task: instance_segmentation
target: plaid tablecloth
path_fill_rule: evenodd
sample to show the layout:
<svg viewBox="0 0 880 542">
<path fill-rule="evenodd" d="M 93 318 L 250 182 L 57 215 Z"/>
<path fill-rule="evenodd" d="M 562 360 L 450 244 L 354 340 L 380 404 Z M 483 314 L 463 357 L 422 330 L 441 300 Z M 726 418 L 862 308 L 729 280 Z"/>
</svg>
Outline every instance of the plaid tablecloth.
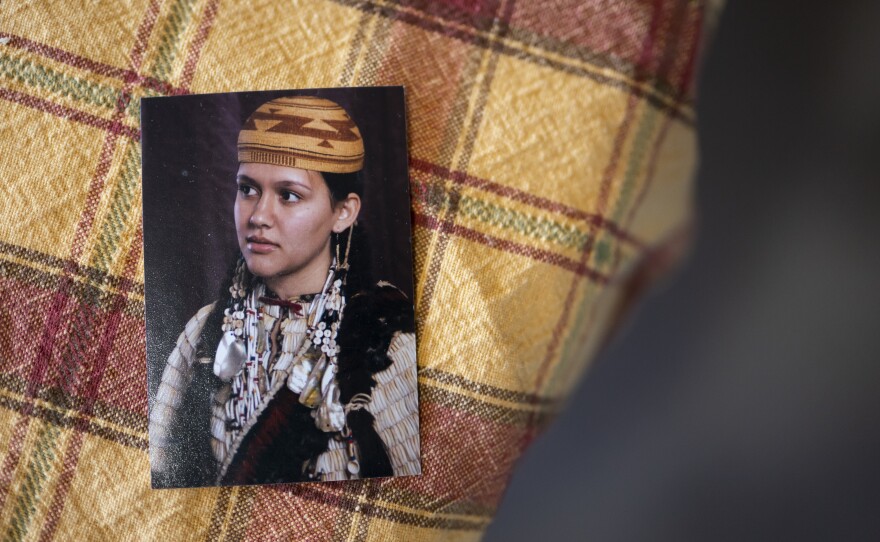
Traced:
<svg viewBox="0 0 880 542">
<path fill-rule="evenodd" d="M 691 0 L 422 1 L 354 0 L 283 1 L 167 0 L 6 2 L 0 3 L 0 430 L 0 538 L 12 540 L 241 540 L 475 540 L 491 520 L 515 461 L 559 407 L 602 343 L 634 289 L 657 268 L 690 225 L 695 148 L 693 79 L 708 7 Z M 406 85 L 409 125 L 424 476 L 413 478 L 343 483 L 153 491 L 149 484 L 140 177 L 139 97 L 171 94 L 360 85 Z"/>
</svg>

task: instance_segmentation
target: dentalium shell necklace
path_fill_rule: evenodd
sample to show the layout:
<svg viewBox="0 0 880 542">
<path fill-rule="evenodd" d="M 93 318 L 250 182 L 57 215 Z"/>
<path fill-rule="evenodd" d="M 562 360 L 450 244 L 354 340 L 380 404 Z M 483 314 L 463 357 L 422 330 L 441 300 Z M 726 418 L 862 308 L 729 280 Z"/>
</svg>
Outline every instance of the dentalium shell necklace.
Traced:
<svg viewBox="0 0 880 542">
<path fill-rule="evenodd" d="M 291 391 L 298 394 L 300 403 L 310 408 L 317 427 L 326 432 L 341 432 L 345 426 L 345 412 L 339 401 L 339 392 L 336 380 L 338 347 L 335 339 L 345 304 L 343 289 L 346 264 L 339 269 L 334 258 L 321 293 L 313 296 L 303 296 L 288 301 L 266 296 L 266 287 L 260 280 L 247 291 L 242 279 L 244 269 L 240 268 L 231 289 L 232 299 L 224 312 L 223 333 L 214 361 L 214 373 L 223 380 L 231 383 L 231 394 L 225 404 L 227 446 L 231 446 L 241 430 L 247 426 L 277 391 L 282 380 Z"/>
</svg>

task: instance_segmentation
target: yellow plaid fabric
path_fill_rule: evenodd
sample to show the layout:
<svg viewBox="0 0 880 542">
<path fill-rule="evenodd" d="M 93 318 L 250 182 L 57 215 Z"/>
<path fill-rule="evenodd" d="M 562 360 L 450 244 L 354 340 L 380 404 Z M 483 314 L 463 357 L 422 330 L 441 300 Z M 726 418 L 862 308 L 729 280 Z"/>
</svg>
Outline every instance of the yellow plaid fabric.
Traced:
<svg viewBox="0 0 880 542">
<path fill-rule="evenodd" d="M 692 81 L 707 6 L 692 0 L 445 0 L 304 0 L 237 2 L 230 0 L 5 1 L 0 8 L 0 360 L 0 538 L 12 540 L 476 540 L 492 518 L 514 462 L 567 395 L 606 336 L 633 283 L 689 225 L 695 145 Z M 169 94 L 365 85 L 406 85 L 413 203 L 423 477 L 342 483 L 153 491 L 149 483 L 140 179 L 139 98 Z"/>
</svg>

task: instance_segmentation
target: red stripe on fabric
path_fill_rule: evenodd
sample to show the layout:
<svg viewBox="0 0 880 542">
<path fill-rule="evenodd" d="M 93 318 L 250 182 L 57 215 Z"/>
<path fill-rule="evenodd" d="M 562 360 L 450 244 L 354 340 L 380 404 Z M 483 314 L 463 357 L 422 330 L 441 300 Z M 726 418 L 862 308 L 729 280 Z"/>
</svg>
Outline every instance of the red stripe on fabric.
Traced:
<svg viewBox="0 0 880 542">
<path fill-rule="evenodd" d="M 5 45 L 24 50 L 80 69 L 87 70 L 100 75 L 124 80 L 128 75 L 128 70 L 100 62 L 42 43 L 30 40 L 24 37 L 9 33 L 0 33 L 0 36 L 10 38 L 10 41 Z"/>
<path fill-rule="evenodd" d="M 59 117 L 102 129 L 114 135 L 123 135 L 134 140 L 139 140 L 140 136 L 139 130 L 127 126 L 116 120 L 109 120 L 68 107 L 10 89 L 0 89 L 0 98 L 58 116 Z"/>
<path fill-rule="evenodd" d="M 694 29 L 684 67 L 676 83 L 677 92 L 674 97 L 673 108 L 685 101 L 695 67 L 698 48 L 700 43 L 702 24 L 703 10 L 697 7 L 692 14 L 673 13 L 672 20 L 675 25 L 671 30 L 667 29 L 667 35 L 682 35 L 689 29 Z M 648 191 L 655 177 L 656 168 L 659 152 L 674 118 L 667 116 L 663 121 L 651 150 L 646 169 L 646 177 L 626 214 L 622 222 L 625 228 L 629 228 Z M 660 66 L 657 71 L 658 75 L 665 78 L 675 63 L 675 53 L 678 49 L 670 45 L 662 56 Z M 655 259 L 656 246 L 645 250 L 641 257 L 641 262 L 635 268 Z M 621 257 L 621 247 L 617 245 L 614 252 L 613 262 L 611 267 L 613 274 L 619 268 Z M 675 7 L 681 10 L 687 9 L 688 4 L 680 4 Z M 683 30 L 681 26 L 691 23 Z"/>
<path fill-rule="evenodd" d="M 39 344 L 36 360 L 27 381 L 26 396 L 31 398 L 42 381 L 52 355 L 52 349 L 55 339 L 54 334 L 44 333 Z M 56 330 L 60 325 L 63 313 L 68 301 L 66 292 L 72 283 L 71 277 L 64 277 L 60 287 L 56 290 L 51 302 L 47 306 L 48 313 L 43 330 Z"/>
<path fill-rule="evenodd" d="M 122 305 L 117 297 L 117 301 L 110 312 L 93 359 L 89 361 L 90 373 L 85 381 L 85 385 L 78 395 L 86 401 L 81 411 L 86 415 L 92 415 L 99 385 L 103 377 L 110 351 L 119 331 L 119 325 L 122 319 Z"/>
<path fill-rule="evenodd" d="M 624 220 L 624 224 L 631 224 L 634 217 L 654 179 L 659 151 L 673 120 L 671 117 L 666 117 L 652 151 L 647 170 L 647 178 Z M 701 8 L 696 13 L 695 34 L 692 44 L 687 65 L 681 76 L 678 86 L 680 90 L 675 99 L 677 104 L 684 100 L 695 70 L 702 30 L 703 20 L 703 12 Z"/>
<path fill-rule="evenodd" d="M 79 423 L 67 448 L 63 462 L 63 469 L 54 493 L 47 517 L 40 535 L 40 540 L 50 540 L 54 537 L 79 458 L 83 436 L 81 425 L 84 421 Z M 72 260 L 78 259 L 94 219 L 97 208 L 97 201 L 102 191 L 118 135 L 109 132 L 105 139 L 99 164 L 89 186 L 90 197 L 76 230 L 71 250 Z M 107 361 L 107 353 L 115 340 L 122 309 L 122 298 L 127 293 L 124 288 L 112 309 L 101 341 L 94 357 L 85 361 L 84 367 L 92 369 L 84 388 L 88 392 L 83 413 L 90 414 L 93 409 L 98 387 Z M 153 0 L 148 7 L 143 20 L 139 25 L 136 40 L 129 55 L 132 70 L 137 72 L 142 61 L 146 44 L 158 17 L 159 7 L 158 0 Z M 124 267 L 123 276 L 131 276 L 139 258 L 142 243 L 139 236 L 133 243 Z M 67 293 L 70 288 L 69 270 L 65 268 L 65 281 L 59 293 Z M 44 336 L 58 337 L 57 330 L 46 326 Z M 126 110 L 121 107 L 114 114 L 113 121 L 118 121 Z M 133 83 L 125 82 L 122 95 L 127 95 Z"/>
<path fill-rule="evenodd" d="M 109 367 L 102 380 L 97 396 L 101 404 L 113 408 L 115 412 L 123 411 L 133 413 L 140 416 L 148 411 L 147 397 L 144 391 L 144 386 L 147 381 L 146 363 L 144 359 L 145 347 L 145 327 L 143 317 L 122 314 L 121 330 L 113 349 L 109 354 Z"/>
<path fill-rule="evenodd" d="M 109 313 L 98 347 L 93 357 L 84 364 L 86 368 L 92 369 L 79 394 L 86 401 L 81 410 L 84 416 L 77 422 L 72 440 L 68 445 L 63 462 L 63 470 L 58 482 L 40 538 L 41 541 L 48 541 L 53 538 L 75 473 L 81 449 L 85 427 L 89 422 L 85 419 L 92 415 L 100 386 L 112 348 L 118 334 L 123 315 L 124 296 L 127 292 L 123 290 Z M 133 274 L 141 253 L 142 237 L 139 229 L 125 262 L 122 276 L 129 276 Z"/>
<path fill-rule="evenodd" d="M 0 487 L 0 510 L 2 510 L 11 485 L 11 481 L 22 454 L 25 437 L 30 424 L 33 404 L 29 399 L 33 398 L 36 390 L 42 382 L 48 367 L 54 340 L 54 334 L 44 333 L 39 342 L 37 357 L 27 378 L 25 393 L 25 402 L 12 434 L 11 445 L 4 461 L 0 475 L 3 483 Z M 60 324 L 61 317 L 66 305 L 66 296 L 64 292 L 72 281 L 69 277 L 64 277 L 65 286 L 55 293 L 47 309 L 48 313 L 44 330 L 57 330 Z"/>
<path fill-rule="evenodd" d="M 75 231 L 72 243 L 70 261 L 76 261 L 81 256 L 88 234 L 92 227 L 97 209 L 97 205 L 104 187 L 110 167 L 118 138 L 116 134 L 110 133 L 105 136 L 97 167 L 88 187 L 86 202 Z M 65 267 L 64 272 L 65 278 L 73 273 L 73 268 Z"/>
<path fill-rule="evenodd" d="M 186 88 L 190 86 L 200 57 L 201 51 L 213 26 L 216 17 L 219 10 L 219 0 L 211 0 L 205 8 L 203 17 L 187 56 L 181 80 L 181 87 Z"/>
<path fill-rule="evenodd" d="M 97 209 L 97 203 L 102 192 L 117 139 L 116 134 L 111 132 L 106 136 L 97 168 L 89 186 L 88 197 L 80 222 L 77 226 L 71 251 L 71 259 L 78 260 L 85 240 L 91 228 Z M 145 45 L 158 16 L 159 7 L 158 0 L 153 0 L 148 8 L 144 19 L 139 26 L 136 41 L 129 55 L 132 69 L 136 71 L 140 66 L 143 56 Z M 124 114 L 124 107 L 119 107 L 113 116 L 113 121 L 117 123 Z M 123 89 L 122 94 L 127 95 L 132 85 L 130 82 L 126 82 Z"/>
<path fill-rule="evenodd" d="M 582 220 L 588 223 L 606 230 L 616 237 L 639 248 L 644 248 L 645 244 L 633 237 L 612 221 L 600 215 L 588 212 L 526 192 L 485 179 L 469 175 L 463 172 L 451 170 L 433 163 L 415 158 L 410 158 L 410 165 L 416 169 L 446 179 L 452 180 L 454 183 L 473 187 L 539 208 L 563 215 L 573 219 Z"/>
<path fill-rule="evenodd" d="M 0 510 L 2 510 L 10 487 L 13 474 L 21 458 L 24 440 L 30 424 L 33 405 L 30 401 L 26 401 L 20 413 L 22 417 L 16 422 L 11 443 L 11 448 L 8 452 L 2 468 L 3 483 L 0 487 Z M 32 398 L 37 388 L 42 381 L 48 367 L 55 336 L 44 333 L 40 341 L 38 349 L 38 357 L 27 378 L 27 386 L 25 392 L 26 399 Z M 62 290 L 55 293 L 48 307 L 48 313 L 44 329 L 56 330 L 60 324 L 61 317 L 66 304 L 66 296 Z M 72 282 L 71 278 L 65 277 L 67 284 Z"/>
<path fill-rule="evenodd" d="M 140 68 L 146 48 L 148 40 L 159 14 L 160 0 L 152 0 L 147 8 L 145 15 L 139 26 L 135 42 L 129 54 L 130 69 L 136 73 Z"/>
<path fill-rule="evenodd" d="M 86 427 L 90 422 L 84 417 L 77 420 L 71 440 L 68 444 L 62 464 L 62 469 L 40 537 L 40 541 L 48 541 L 53 539 L 65 502 L 66 496 L 70 488 L 77 466 Z M 96 355 L 84 365 L 92 368 L 91 372 L 80 395 L 84 397 L 85 403 L 81 411 L 86 416 L 92 415 L 97 389 L 106 365 L 107 354 L 114 339 L 120 318 L 120 312 L 116 311 L 110 313 L 104 334 Z"/>
<path fill-rule="evenodd" d="M 461 125 L 455 137 L 459 145 L 454 152 L 463 151 L 459 158 L 459 167 L 466 171 L 473 148 L 475 135 L 482 120 L 482 116 L 500 57 L 491 49 L 487 51 L 471 51 L 473 61 L 479 58 L 479 70 L 465 77 L 475 77 L 461 88 L 460 98 L 465 98 L 469 108 L 473 105 L 472 116 L 465 115 L 461 122 L 470 119 L 470 123 Z M 420 302 L 416 308 L 416 330 L 418 334 L 422 329 L 422 322 L 426 320 L 424 316 L 430 313 L 440 269 L 445 257 L 445 252 L 449 242 L 449 236 L 441 232 L 436 237 L 432 250 L 428 251 L 426 263 L 427 267 L 424 273 L 425 279 Z M 453 187 L 449 194 L 449 204 L 445 211 L 446 219 L 454 223 L 458 210 L 461 193 Z M 509 0 L 505 6 L 503 2 L 497 6 L 500 13 L 496 13 L 496 18 L 500 25 L 508 20 L 511 14 L 514 0 Z M 488 58 L 488 63 L 483 70 L 485 58 Z M 451 127 L 447 127 L 445 131 L 451 133 Z M 471 103 L 474 96 L 477 100 Z M 464 136 L 464 141 L 460 140 Z"/>
<path fill-rule="evenodd" d="M 635 111 L 639 98 L 631 94 L 628 99 L 624 117 L 615 138 L 613 150 L 601 182 L 597 204 L 597 215 L 604 215 L 611 185 Z M 560 317 L 552 333 L 546 356 L 542 362 L 537 374 L 535 386 L 539 394 L 546 380 L 552 360 L 555 355 L 562 337 L 562 333 L 569 319 L 580 277 L 575 276 L 572 282 L 562 308 Z M 663 5 L 663 0 L 654 0 L 653 11 L 649 31 L 644 42 L 639 64 L 649 60 L 656 37 Z M 595 226 L 591 226 L 591 231 L 589 235 L 579 264 L 585 264 L 592 254 L 595 238 Z"/>
<path fill-rule="evenodd" d="M 122 80 L 122 81 L 135 83 L 141 86 L 167 94 L 188 94 L 188 89 L 173 86 L 152 77 L 140 75 L 135 71 L 114 66 L 87 58 L 65 50 L 10 33 L 0 32 L 0 37 L 6 37 L 11 39 L 6 45 L 30 52 L 73 67 L 91 72 L 95 74 Z"/>
<path fill-rule="evenodd" d="M 86 361 L 85 367 L 92 369 L 79 394 L 86 401 L 81 411 L 84 416 L 77 422 L 73 441 L 68 446 L 63 463 L 63 469 L 40 537 L 41 541 L 48 541 L 53 538 L 77 466 L 83 438 L 84 426 L 89 423 L 85 418 L 92 415 L 100 386 L 112 348 L 120 328 L 127 291 L 123 289 L 117 298 L 109 314 L 98 346 L 92 359 Z M 127 277 L 133 275 L 140 257 L 142 248 L 142 230 L 139 226 L 123 267 L 123 276 Z"/>
<path fill-rule="evenodd" d="M 605 276 L 586 266 L 583 261 L 579 263 L 571 259 L 552 252 L 494 237 L 454 223 L 448 220 L 443 220 L 418 213 L 413 213 L 414 223 L 425 228 L 457 236 L 502 251 L 523 256 L 545 263 L 557 266 L 572 272 L 579 276 L 585 276 L 599 284 L 606 284 L 610 282 L 609 277 Z"/>
</svg>

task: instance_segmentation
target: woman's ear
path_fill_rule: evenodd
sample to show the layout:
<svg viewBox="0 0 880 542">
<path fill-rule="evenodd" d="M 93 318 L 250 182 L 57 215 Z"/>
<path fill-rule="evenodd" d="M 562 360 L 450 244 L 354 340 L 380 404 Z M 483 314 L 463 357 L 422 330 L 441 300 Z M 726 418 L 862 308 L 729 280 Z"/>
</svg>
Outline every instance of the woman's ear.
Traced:
<svg viewBox="0 0 880 542">
<path fill-rule="evenodd" d="M 337 212 L 338 213 L 336 222 L 332 228 L 335 233 L 341 233 L 354 224 L 357 219 L 361 205 L 361 199 L 356 193 L 349 193 L 345 200 L 338 203 Z"/>
</svg>

